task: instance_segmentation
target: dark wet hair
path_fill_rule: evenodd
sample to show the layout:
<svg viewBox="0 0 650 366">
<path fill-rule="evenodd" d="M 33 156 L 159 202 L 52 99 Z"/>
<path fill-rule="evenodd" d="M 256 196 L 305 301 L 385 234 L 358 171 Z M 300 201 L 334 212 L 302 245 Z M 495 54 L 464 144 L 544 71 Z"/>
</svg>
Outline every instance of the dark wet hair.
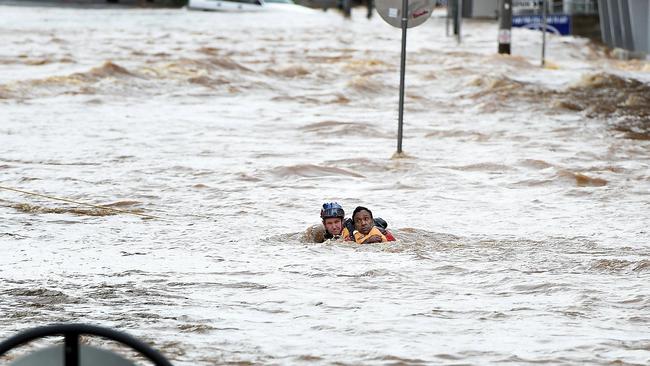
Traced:
<svg viewBox="0 0 650 366">
<path fill-rule="evenodd" d="M 353 212 L 352 217 L 353 222 L 354 220 L 354 219 L 357 213 L 358 213 L 365 210 L 366 211 L 368 212 L 371 218 L 372 219 L 373 219 L 373 215 L 371 211 L 367 208 L 362 206 L 357 206 Z"/>
</svg>

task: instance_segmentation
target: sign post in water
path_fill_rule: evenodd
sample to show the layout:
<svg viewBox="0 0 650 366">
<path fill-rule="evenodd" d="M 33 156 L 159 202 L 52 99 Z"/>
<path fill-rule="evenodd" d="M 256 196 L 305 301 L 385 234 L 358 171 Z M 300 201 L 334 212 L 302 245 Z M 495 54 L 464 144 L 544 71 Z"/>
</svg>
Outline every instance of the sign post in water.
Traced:
<svg viewBox="0 0 650 366">
<path fill-rule="evenodd" d="M 435 5 L 435 0 L 376 0 L 376 9 L 380 16 L 389 24 L 402 30 L 401 62 L 400 69 L 399 108 L 397 151 L 398 155 L 402 153 L 403 118 L 404 102 L 404 91 L 405 87 L 404 82 L 405 77 L 406 43 L 407 28 L 411 28 L 419 25 L 423 23 L 430 17 Z"/>
</svg>

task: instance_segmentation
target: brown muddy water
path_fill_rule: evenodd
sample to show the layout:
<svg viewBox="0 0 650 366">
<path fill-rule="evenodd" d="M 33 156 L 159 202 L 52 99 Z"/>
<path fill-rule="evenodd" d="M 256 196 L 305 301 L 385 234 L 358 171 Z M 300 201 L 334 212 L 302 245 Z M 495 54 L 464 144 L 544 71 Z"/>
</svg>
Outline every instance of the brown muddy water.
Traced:
<svg viewBox="0 0 650 366">
<path fill-rule="evenodd" d="M 356 12 L 350 22 L 333 13 L 220 14 L 181 10 L 67 9 L 0 6 L 0 185 L 159 217 L 151 219 L 6 191 L 0 193 L 0 338 L 36 325 L 76 321 L 115 327 L 150 342 L 178 365 L 254 364 L 357 365 L 483 365 L 487 364 L 612 365 L 650 364 L 650 224 L 650 64 L 646 61 L 618 61 L 584 39 L 550 37 L 547 69 L 538 68 L 540 34 L 527 30 L 514 30 L 512 56 L 496 56 L 497 23 L 468 21 L 462 46 L 444 35 L 444 19 L 437 16 L 409 32 L 404 148 L 408 158 L 391 159 L 395 149 L 400 32 L 376 18 L 369 21 Z M 322 201 L 339 201 L 349 213 L 358 205 L 367 206 L 389 222 L 399 240 L 395 243 L 362 246 L 337 242 L 318 244 L 301 241 L 305 228 L 317 223 Z"/>
</svg>

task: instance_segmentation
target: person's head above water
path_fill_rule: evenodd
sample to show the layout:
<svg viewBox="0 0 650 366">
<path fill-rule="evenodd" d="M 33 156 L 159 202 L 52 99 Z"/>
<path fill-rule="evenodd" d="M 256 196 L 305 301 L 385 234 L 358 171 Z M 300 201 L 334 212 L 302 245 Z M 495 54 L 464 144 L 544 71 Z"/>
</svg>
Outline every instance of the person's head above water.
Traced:
<svg viewBox="0 0 650 366">
<path fill-rule="evenodd" d="M 354 211 L 352 217 L 355 229 L 360 232 L 364 235 L 368 234 L 374 226 L 373 216 L 371 211 L 367 207 L 358 206 Z"/>
<path fill-rule="evenodd" d="M 329 203 L 324 203 L 322 207 L 320 215 L 323 221 L 323 224 L 327 232 L 332 235 L 340 235 L 343 229 L 343 221 L 345 214 L 344 210 L 339 204 L 335 202 Z"/>
</svg>

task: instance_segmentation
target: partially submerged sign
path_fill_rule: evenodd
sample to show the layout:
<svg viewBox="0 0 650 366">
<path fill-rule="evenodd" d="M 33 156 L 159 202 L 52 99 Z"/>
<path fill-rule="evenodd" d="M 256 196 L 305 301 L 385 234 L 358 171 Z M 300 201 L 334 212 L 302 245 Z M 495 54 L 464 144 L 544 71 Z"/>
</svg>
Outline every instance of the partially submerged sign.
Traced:
<svg viewBox="0 0 650 366">
<path fill-rule="evenodd" d="M 546 31 L 558 35 L 570 35 L 572 29 L 571 16 L 567 14 L 551 14 L 547 16 Z M 537 29 L 541 30 L 544 28 L 542 15 L 532 15 L 515 15 L 512 19 L 512 27 L 521 27 L 531 29 Z"/>
<path fill-rule="evenodd" d="M 398 123 L 397 150 L 398 157 L 402 153 L 403 119 L 406 57 L 406 40 L 407 28 L 415 27 L 423 23 L 430 17 L 435 5 L 435 0 L 375 0 L 377 11 L 384 20 L 389 24 L 402 30 L 401 64 L 400 67 L 400 85 L 399 100 Z"/>
<path fill-rule="evenodd" d="M 410 28 L 417 26 L 425 22 L 430 17 L 435 5 L 435 0 L 408 0 L 407 23 L 407 27 Z M 401 29 L 402 7 L 403 0 L 375 0 L 375 6 L 380 16 L 389 24 Z"/>
</svg>

